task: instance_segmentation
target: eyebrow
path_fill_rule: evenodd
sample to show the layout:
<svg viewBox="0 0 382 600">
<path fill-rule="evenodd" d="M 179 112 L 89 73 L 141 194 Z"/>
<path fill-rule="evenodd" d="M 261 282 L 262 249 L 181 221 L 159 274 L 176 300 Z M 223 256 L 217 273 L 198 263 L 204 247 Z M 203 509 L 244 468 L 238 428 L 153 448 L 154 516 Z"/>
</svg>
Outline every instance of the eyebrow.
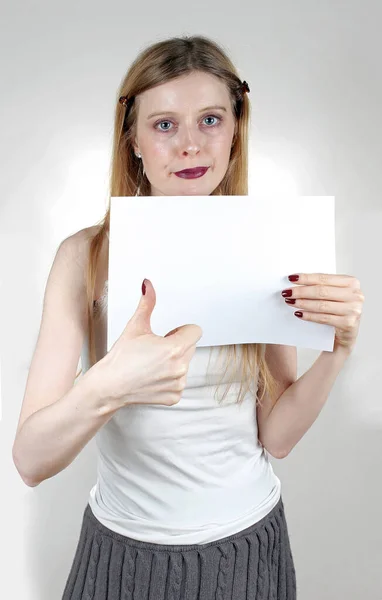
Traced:
<svg viewBox="0 0 382 600">
<path fill-rule="evenodd" d="M 214 105 L 213 106 L 209 106 L 199 110 L 199 113 L 201 113 L 208 110 L 214 110 L 219 109 L 224 111 L 227 112 L 227 110 L 224 106 Z M 159 115 L 169 114 L 176 115 L 177 113 L 173 111 L 162 111 L 160 112 L 152 113 L 146 118 L 149 119 L 155 116 L 161 116 Z"/>
</svg>

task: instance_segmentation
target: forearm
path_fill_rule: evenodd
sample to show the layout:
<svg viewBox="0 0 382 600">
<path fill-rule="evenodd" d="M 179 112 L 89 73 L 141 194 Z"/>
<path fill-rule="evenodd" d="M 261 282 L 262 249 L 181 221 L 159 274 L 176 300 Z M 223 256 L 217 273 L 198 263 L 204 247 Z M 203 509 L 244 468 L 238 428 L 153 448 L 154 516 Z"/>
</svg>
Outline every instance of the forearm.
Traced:
<svg viewBox="0 0 382 600">
<path fill-rule="evenodd" d="M 102 426 L 111 419 L 117 408 L 111 405 L 109 399 L 99 398 L 97 382 L 99 375 L 96 364 L 62 397 L 50 405 L 39 410 L 27 418 L 16 437 L 13 447 L 13 460 L 22 478 L 27 485 L 33 487 L 63 470 L 67 467 Z"/>
<path fill-rule="evenodd" d="M 311 367 L 294 383 L 285 390 L 276 403 L 265 423 L 262 434 L 262 439 L 264 446 L 272 449 L 272 454 L 280 458 L 287 456 L 311 426 L 317 418 L 323 407 L 335 382 L 337 376 L 350 354 L 345 348 L 340 346 L 332 352 L 323 351 Z"/>
</svg>

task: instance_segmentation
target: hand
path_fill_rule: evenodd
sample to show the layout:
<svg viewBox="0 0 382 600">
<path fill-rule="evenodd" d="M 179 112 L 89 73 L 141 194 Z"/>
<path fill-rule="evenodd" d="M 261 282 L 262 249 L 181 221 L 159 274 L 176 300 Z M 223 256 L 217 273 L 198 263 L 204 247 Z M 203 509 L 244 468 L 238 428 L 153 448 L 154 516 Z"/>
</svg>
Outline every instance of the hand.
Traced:
<svg viewBox="0 0 382 600">
<path fill-rule="evenodd" d="M 151 316 L 156 304 L 156 294 L 152 283 L 146 279 L 146 294 L 142 295 L 135 313 L 128 322 L 124 330 L 105 357 L 95 364 L 97 385 L 101 397 L 109 399 L 109 405 L 117 409 L 130 404 L 161 404 L 170 406 L 179 402 L 185 387 L 190 360 L 193 356 L 198 342 L 202 336 L 202 330 L 198 325 L 189 324 L 181 326 L 167 333 L 164 337 L 155 335 L 151 328 Z"/>
<path fill-rule="evenodd" d="M 354 277 L 346 275 L 328 274 L 317 273 L 309 274 L 300 273 L 295 276 L 288 276 L 292 282 L 297 282 L 296 277 L 298 277 L 298 285 L 290 289 L 291 294 L 286 298 L 285 289 L 282 293 L 286 303 L 293 304 L 293 308 L 304 309 L 293 313 L 303 320 L 331 325 L 335 327 L 335 339 L 334 350 L 339 347 L 346 348 L 349 352 L 353 349 L 358 334 L 363 305 L 365 297 L 360 288 L 360 282 Z"/>
</svg>

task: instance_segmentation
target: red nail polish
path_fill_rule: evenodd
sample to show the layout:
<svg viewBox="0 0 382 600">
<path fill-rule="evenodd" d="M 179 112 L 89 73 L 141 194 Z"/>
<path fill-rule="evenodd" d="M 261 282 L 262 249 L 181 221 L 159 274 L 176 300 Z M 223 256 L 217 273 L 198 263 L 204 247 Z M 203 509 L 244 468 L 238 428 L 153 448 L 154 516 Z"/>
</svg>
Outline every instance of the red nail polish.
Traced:
<svg viewBox="0 0 382 600">
<path fill-rule="evenodd" d="M 287 289 L 289 290 L 284 290 L 282 291 L 282 295 L 284 298 L 287 297 L 291 297 L 293 292 L 292 291 L 291 289 Z"/>
<path fill-rule="evenodd" d="M 292 282 L 297 282 L 299 279 L 299 275 L 293 274 L 295 275 L 291 275 L 287 278 Z"/>
<path fill-rule="evenodd" d="M 294 314 L 296 317 L 301 318 L 303 315 L 304 314 L 300 311 L 296 311 Z"/>
<path fill-rule="evenodd" d="M 142 294 L 145 295 L 146 293 L 146 285 L 145 283 L 146 279 L 144 279 L 142 285 Z"/>
<path fill-rule="evenodd" d="M 293 298 L 285 298 L 285 302 L 289 304 L 295 304 L 296 300 Z"/>
</svg>

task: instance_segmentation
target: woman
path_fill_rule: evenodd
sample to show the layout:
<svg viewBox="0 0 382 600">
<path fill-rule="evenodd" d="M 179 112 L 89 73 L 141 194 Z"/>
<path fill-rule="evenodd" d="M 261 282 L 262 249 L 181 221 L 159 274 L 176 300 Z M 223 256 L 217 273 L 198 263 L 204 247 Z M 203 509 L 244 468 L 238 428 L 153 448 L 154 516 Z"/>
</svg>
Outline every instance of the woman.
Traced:
<svg viewBox="0 0 382 600">
<path fill-rule="evenodd" d="M 299 284 L 279 297 L 298 309 L 296 317 L 335 326 L 334 352 L 322 352 L 310 370 L 296 381 L 296 348 L 286 346 L 255 344 L 216 348 L 195 347 L 203 332 L 197 325 L 183 325 L 162 338 L 152 333 L 150 322 L 156 299 L 152 282 L 144 280 L 137 310 L 110 351 L 106 352 L 106 323 L 109 208 L 102 222 L 65 240 L 58 251 L 47 286 L 41 334 L 31 367 L 14 447 L 14 460 L 27 485 L 36 485 L 66 467 L 95 434 L 99 453 L 97 482 L 90 492 L 77 547 L 62 600 L 178 599 L 289 600 L 296 599 L 296 577 L 279 481 L 270 464 L 268 453 L 278 458 L 286 457 L 318 416 L 338 373 L 355 345 L 363 301 L 358 280 L 349 276 L 299 273 L 289 278 Z M 196 36 L 170 39 L 150 46 L 136 58 L 120 87 L 116 110 L 110 196 L 229 195 L 247 194 L 247 170 L 249 113 L 248 84 L 241 81 L 231 61 L 217 44 L 205 38 Z M 41 380 L 43 348 L 52 348 L 52 322 L 62 310 L 65 297 L 67 361 L 60 360 L 50 372 L 65 382 L 59 394 L 57 384 L 43 408 L 36 381 Z M 83 365 L 85 374 L 74 387 L 70 375 L 84 340 Z M 223 399 L 215 396 L 220 384 L 225 385 Z M 224 367 L 216 359 L 225 357 Z"/>
</svg>

